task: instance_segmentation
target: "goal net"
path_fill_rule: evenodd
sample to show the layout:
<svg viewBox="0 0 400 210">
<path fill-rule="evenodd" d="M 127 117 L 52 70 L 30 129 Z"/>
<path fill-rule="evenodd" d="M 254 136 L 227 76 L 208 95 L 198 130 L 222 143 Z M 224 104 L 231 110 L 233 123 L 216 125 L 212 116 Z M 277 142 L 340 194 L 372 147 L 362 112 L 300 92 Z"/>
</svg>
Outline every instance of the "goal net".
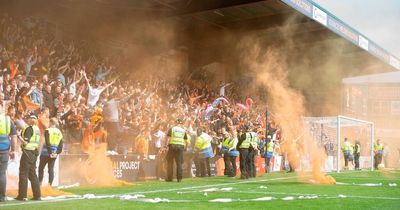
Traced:
<svg viewBox="0 0 400 210">
<path fill-rule="evenodd" d="M 343 151 L 344 139 L 347 138 L 353 148 L 358 141 L 360 144 L 360 148 L 359 169 L 369 169 L 373 170 L 373 153 L 374 131 L 374 125 L 372 122 L 341 116 L 337 116 L 335 117 L 305 117 L 306 131 L 320 147 L 324 148 L 327 157 L 324 168 L 325 171 L 336 171 L 338 172 L 345 169 L 354 170 L 356 162 L 353 154 L 352 153 L 348 159 L 348 166 L 345 168 L 345 160 Z"/>
</svg>

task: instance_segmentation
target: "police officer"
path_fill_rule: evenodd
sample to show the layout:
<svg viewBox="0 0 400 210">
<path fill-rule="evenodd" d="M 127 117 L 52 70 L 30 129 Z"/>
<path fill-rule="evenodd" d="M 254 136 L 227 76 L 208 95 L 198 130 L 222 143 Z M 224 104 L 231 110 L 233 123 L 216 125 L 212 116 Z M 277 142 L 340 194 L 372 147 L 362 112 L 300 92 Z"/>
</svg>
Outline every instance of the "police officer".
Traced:
<svg viewBox="0 0 400 210">
<path fill-rule="evenodd" d="M 359 162 L 360 154 L 361 150 L 361 146 L 359 141 L 357 141 L 355 142 L 354 151 L 354 158 L 355 166 L 355 170 L 359 170 L 360 169 Z"/>
<path fill-rule="evenodd" d="M 10 117 L 4 114 L 5 113 L 0 113 L 0 203 L 5 201 L 6 183 L 7 178 L 6 173 L 9 157 L 14 161 L 15 156 L 17 136 L 16 128 Z M 0 112 L 3 110 L 0 104 Z"/>
<path fill-rule="evenodd" d="M 228 152 L 229 146 L 229 144 L 232 139 L 229 135 L 229 133 L 225 131 L 224 131 L 222 135 L 222 151 L 224 163 L 225 166 L 224 171 L 224 175 L 228 175 L 231 170 L 231 168 L 229 158 Z"/>
<path fill-rule="evenodd" d="M 250 175 L 247 171 L 248 169 L 248 165 L 249 149 L 250 145 L 251 137 L 248 124 L 247 126 L 246 124 L 244 127 L 245 132 L 243 132 L 240 136 L 237 146 L 237 148 L 239 151 L 240 166 L 241 176 L 240 178 L 243 179 L 248 179 Z"/>
<path fill-rule="evenodd" d="M 256 132 L 250 131 L 250 128 L 248 133 L 250 136 L 250 144 L 248 152 L 248 163 L 247 165 L 248 169 L 248 173 L 249 177 L 256 177 L 256 171 L 255 158 L 258 152 L 258 148 L 259 140 L 258 135 Z"/>
<path fill-rule="evenodd" d="M 224 162 L 225 166 L 224 175 L 228 175 L 230 177 L 235 177 L 236 175 L 236 157 L 237 157 L 239 152 L 238 152 L 236 148 L 238 141 L 236 137 L 235 138 L 231 137 L 234 135 L 232 135 L 227 132 L 225 132 L 223 136 L 222 146 L 222 150 L 224 158 Z"/>
<path fill-rule="evenodd" d="M 274 142 L 271 137 L 272 136 L 268 135 L 265 143 L 264 146 L 265 168 L 265 173 L 271 173 L 272 171 L 270 164 L 272 158 L 274 153 Z"/>
<path fill-rule="evenodd" d="M 36 172 L 36 163 L 38 154 L 38 150 L 40 141 L 40 136 L 41 136 L 39 128 L 37 126 L 37 117 L 34 115 L 30 115 L 28 122 L 28 126 L 22 130 L 21 134 L 22 138 L 22 144 L 21 146 L 23 151 L 20 162 L 19 175 L 19 186 L 18 195 L 15 200 L 27 200 L 27 192 L 28 178 L 31 183 L 31 187 L 33 192 L 33 196 L 32 200 L 41 200 L 41 194 L 39 181 Z"/>
<path fill-rule="evenodd" d="M 374 145 L 374 168 L 377 169 L 378 169 L 379 164 L 381 164 L 382 160 L 383 151 L 384 149 L 383 144 L 381 144 L 380 139 L 377 139 L 377 141 Z"/>
<path fill-rule="evenodd" d="M 168 163 L 167 166 L 167 174 L 166 181 L 168 182 L 172 181 L 173 171 L 173 163 L 175 162 L 177 169 L 176 174 L 178 183 L 179 182 L 181 182 L 182 178 L 182 174 L 183 152 L 186 147 L 188 143 L 186 142 L 188 138 L 185 130 L 183 127 L 182 123 L 183 123 L 181 119 L 177 119 L 176 122 L 178 125 L 171 128 L 169 130 L 167 134 L 168 138 L 168 149 L 167 156 L 166 158 Z"/>
<path fill-rule="evenodd" d="M 350 158 L 350 154 L 351 146 L 350 142 L 349 142 L 347 137 L 344 138 L 344 143 L 342 148 L 344 156 L 345 164 L 345 170 L 349 169 L 348 168 L 348 163 Z"/>
<path fill-rule="evenodd" d="M 40 156 L 39 169 L 39 180 L 40 184 L 42 183 L 43 179 L 43 175 L 45 166 L 48 164 L 49 181 L 49 185 L 51 186 L 54 179 L 54 166 L 57 156 L 62 152 L 63 144 L 63 136 L 61 131 L 57 128 L 58 122 L 56 118 L 51 118 L 49 128 L 46 128 L 44 138 L 45 136 L 45 143 L 43 144 L 42 151 Z"/>
<path fill-rule="evenodd" d="M 213 150 L 211 144 L 212 140 L 211 136 L 204 132 L 203 132 L 201 128 L 198 128 L 196 132 L 197 135 L 195 143 L 195 150 L 199 163 L 200 168 L 200 173 L 201 177 L 205 177 L 206 175 L 206 171 L 209 178 L 211 175 L 211 169 L 210 160 L 214 155 Z"/>
</svg>

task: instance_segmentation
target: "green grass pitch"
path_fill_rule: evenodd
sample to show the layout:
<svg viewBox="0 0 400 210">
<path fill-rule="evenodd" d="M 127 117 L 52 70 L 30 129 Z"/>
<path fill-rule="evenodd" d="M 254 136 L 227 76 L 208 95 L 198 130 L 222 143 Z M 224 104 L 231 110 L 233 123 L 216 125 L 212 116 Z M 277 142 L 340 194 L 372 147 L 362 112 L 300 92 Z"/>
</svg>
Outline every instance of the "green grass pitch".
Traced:
<svg viewBox="0 0 400 210">
<path fill-rule="evenodd" d="M 182 183 L 155 181 L 139 182 L 132 186 L 118 187 L 78 187 L 64 190 L 79 195 L 91 194 L 100 195 L 115 195 L 115 198 L 91 199 L 78 198 L 54 201 L 28 201 L 24 202 L 10 201 L 0 204 L 0 209 L 22 209 L 26 210 L 37 209 L 44 210 L 48 209 L 61 210 L 83 209 L 88 210 L 93 209 L 97 210 L 102 209 L 217 209 L 324 209 L 400 209 L 400 171 L 376 172 L 350 172 L 334 173 L 330 174 L 340 183 L 336 185 L 322 185 L 305 183 L 299 180 L 297 175 L 292 173 L 282 173 L 264 174 L 250 180 L 241 180 L 237 178 L 219 177 L 184 179 Z M 146 196 L 137 200 L 121 200 L 119 196 L 128 194 L 132 195 L 139 194 Z M 145 201 L 156 198 L 167 199 L 170 202 L 150 203 Z M 210 202 L 215 199 L 227 199 L 231 202 Z M 217 191 L 204 193 L 204 190 L 216 187 Z M 257 198 L 272 199 L 272 200 L 255 201 Z M 378 186 L 365 186 L 365 184 L 378 184 Z M 394 183 L 398 186 L 388 186 Z"/>
</svg>

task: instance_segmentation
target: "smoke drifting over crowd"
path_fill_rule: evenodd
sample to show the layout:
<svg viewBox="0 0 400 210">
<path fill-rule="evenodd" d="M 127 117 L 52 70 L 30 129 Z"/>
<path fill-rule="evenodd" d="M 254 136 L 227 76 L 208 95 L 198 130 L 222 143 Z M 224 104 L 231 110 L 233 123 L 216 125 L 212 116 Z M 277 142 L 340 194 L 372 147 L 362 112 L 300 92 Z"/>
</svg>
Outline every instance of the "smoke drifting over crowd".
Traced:
<svg viewBox="0 0 400 210">
<path fill-rule="evenodd" d="M 267 103 L 269 107 L 269 111 L 273 113 L 274 119 L 280 126 L 283 131 L 283 140 L 281 144 L 283 151 L 285 151 L 292 166 L 296 168 L 300 168 L 300 160 L 311 154 L 312 170 L 313 179 L 319 183 L 334 183 L 333 178 L 326 178 L 320 170 L 325 161 L 326 156 L 323 149 L 319 148 L 309 135 L 305 130 L 303 118 L 308 113 L 304 105 L 304 97 L 301 93 L 290 86 L 288 79 L 288 66 L 285 62 L 285 54 L 279 48 L 271 47 L 264 48 L 260 46 L 256 39 L 246 38 L 238 46 L 242 59 L 240 67 L 242 70 L 243 74 L 251 74 L 254 81 L 253 85 L 265 87 L 268 97 Z"/>
</svg>

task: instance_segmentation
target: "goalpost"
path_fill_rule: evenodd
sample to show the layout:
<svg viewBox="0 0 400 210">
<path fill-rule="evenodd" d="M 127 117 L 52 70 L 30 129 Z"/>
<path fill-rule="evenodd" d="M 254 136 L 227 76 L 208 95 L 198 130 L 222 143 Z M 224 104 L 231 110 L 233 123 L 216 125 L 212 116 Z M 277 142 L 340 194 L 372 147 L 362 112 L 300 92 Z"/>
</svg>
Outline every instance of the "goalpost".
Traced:
<svg viewBox="0 0 400 210">
<path fill-rule="evenodd" d="M 374 123 L 367 121 L 348 117 L 339 115 L 334 117 L 306 117 L 304 118 L 307 129 L 314 141 L 315 141 L 326 150 L 327 159 L 325 169 L 327 171 L 335 171 L 340 172 L 342 167 L 344 166 L 344 159 L 342 155 L 342 146 L 345 138 L 348 138 L 349 142 L 354 146 L 355 142 L 359 142 L 361 146 L 360 165 L 360 169 L 367 169 L 374 170 L 373 164 L 374 160 Z M 353 168 L 354 168 L 354 164 L 347 164 Z"/>
</svg>

